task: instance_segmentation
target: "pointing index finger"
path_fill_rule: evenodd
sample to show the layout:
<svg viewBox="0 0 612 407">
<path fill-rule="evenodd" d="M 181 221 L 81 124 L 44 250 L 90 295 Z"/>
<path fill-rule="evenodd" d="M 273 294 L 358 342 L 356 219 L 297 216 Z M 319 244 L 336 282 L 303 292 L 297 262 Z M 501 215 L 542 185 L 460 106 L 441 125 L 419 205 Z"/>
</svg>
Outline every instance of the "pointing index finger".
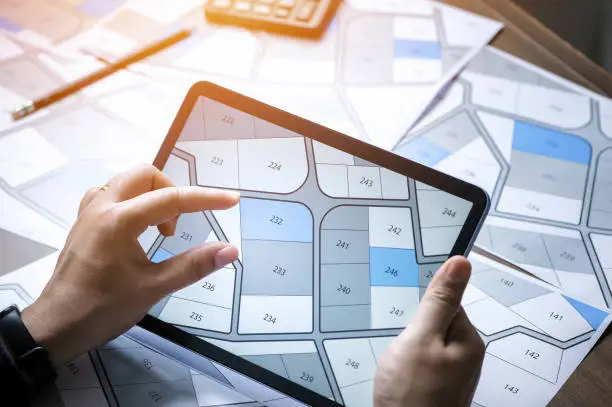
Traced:
<svg viewBox="0 0 612 407">
<path fill-rule="evenodd" d="M 149 226 L 155 226 L 168 221 L 183 213 L 189 213 L 207 210 L 216 210 L 229 209 L 238 203 L 240 195 L 235 192 L 195 186 L 169 187 L 148 192 L 118 204 L 121 216 L 132 232 L 139 234 Z"/>
</svg>

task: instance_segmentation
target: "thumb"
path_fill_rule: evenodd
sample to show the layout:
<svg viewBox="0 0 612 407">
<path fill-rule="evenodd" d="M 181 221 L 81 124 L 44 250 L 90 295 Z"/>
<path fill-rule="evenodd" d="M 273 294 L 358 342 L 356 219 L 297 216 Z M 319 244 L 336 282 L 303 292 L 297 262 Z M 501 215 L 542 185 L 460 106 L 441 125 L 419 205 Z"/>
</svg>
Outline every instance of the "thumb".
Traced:
<svg viewBox="0 0 612 407">
<path fill-rule="evenodd" d="M 453 319 L 460 308 L 462 296 L 465 289 L 471 273 L 471 265 L 465 257 L 461 256 L 454 256 L 446 261 L 440 268 L 430 283 L 423 297 L 414 320 L 414 326 L 419 332 L 427 337 L 436 336 L 446 337 L 446 334 Z"/>
<path fill-rule="evenodd" d="M 238 251 L 235 246 L 222 242 L 214 242 L 195 247 L 181 254 L 154 265 L 158 270 L 160 288 L 166 294 L 173 292 L 198 281 L 215 271 L 235 261 L 238 257 Z"/>
</svg>

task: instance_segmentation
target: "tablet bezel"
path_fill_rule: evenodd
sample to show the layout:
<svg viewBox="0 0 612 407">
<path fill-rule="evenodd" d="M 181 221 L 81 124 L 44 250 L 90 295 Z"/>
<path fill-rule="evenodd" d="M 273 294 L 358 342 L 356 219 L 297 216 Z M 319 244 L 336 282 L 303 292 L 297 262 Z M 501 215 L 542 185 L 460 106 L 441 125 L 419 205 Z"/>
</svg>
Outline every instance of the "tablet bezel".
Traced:
<svg viewBox="0 0 612 407">
<path fill-rule="evenodd" d="M 309 138 L 320 142 L 446 192 L 464 199 L 472 203 L 472 207 L 449 256 L 468 254 L 481 227 L 490 204 L 489 197 L 485 191 L 476 186 L 328 128 L 212 83 L 208 82 L 198 82 L 190 88 L 162 144 L 154 161 L 154 166 L 162 170 L 171 153 L 198 98 L 202 96 L 216 101 Z M 342 405 L 247 360 L 201 339 L 157 318 L 147 314 L 137 325 L 180 346 L 191 350 L 302 402 L 313 405 L 338 407 Z"/>
</svg>

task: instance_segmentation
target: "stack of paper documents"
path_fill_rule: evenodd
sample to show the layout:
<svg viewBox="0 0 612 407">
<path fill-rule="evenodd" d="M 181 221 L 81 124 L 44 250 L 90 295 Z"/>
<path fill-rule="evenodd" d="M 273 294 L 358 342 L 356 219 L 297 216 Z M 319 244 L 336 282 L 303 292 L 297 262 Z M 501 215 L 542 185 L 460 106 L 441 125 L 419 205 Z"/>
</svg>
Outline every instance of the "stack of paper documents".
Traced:
<svg viewBox="0 0 612 407">
<path fill-rule="evenodd" d="M 493 198 L 491 213 L 477 244 L 538 276 L 543 282 L 520 274 L 486 258 L 471 256 L 475 274 L 463 300 L 465 309 L 488 347 L 474 406 L 546 405 L 579 364 L 611 321 L 607 307 L 612 304 L 612 258 L 606 248 L 612 245 L 612 102 L 486 45 L 501 28 L 500 23 L 431 1 L 347 0 L 323 39 L 315 43 L 204 23 L 200 1 L 126 0 L 39 1 L 31 0 L 0 4 L 0 240 L 19 247 L 0 262 L 0 308 L 13 302 L 24 308 L 40 294 L 53 269 L 84 192 L 138 162 L 151 162 L 190 84 L 200 80 L 214 81 L 339 131 L 381 146 L 484 188 Z M 93 406 L 176 406 L 259 405 L 266 400 L 253 400 L 124 336 L 62 368 L 56 387 L 41 396 L 39 405 L 56 407 Z M 159 36 L 183 26 L 195 27 L 195 34 L 183 43 L 118 73 L 53 106 L 15 124 L 7 112 L 113 60 Z M 418 120 L 434 98 L 441 99 Z"/>
</svg>

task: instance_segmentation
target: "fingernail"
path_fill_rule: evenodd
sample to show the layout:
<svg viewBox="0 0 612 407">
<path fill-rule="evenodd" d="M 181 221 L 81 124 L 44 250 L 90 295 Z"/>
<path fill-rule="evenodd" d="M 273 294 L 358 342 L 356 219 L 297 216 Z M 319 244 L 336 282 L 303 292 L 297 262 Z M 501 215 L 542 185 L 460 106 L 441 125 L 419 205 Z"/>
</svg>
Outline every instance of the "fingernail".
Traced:
<svg viewBox="0 0 612 407">
<path fill-rule="evenodd" d="M 237 248 L 231 245 L 228 245 L 222 249 L 217 252 L 216 253 L 214 258 L 215 262 L 215 266 L 218 268 L 222 268 L 231 263 L 237 259 L 238 253 Z"/>
<path fill-rule="evenodd" d="M 470 277 L 470 267 L 468 262 L 464 260 L 456 259 L 452 259 L 446 262 L 444 269 L 444 272 L 452 282 L 467 283 Z"/>
<path fill-rule="evenodd" d="M 239 192 L 231 191 L 229 193 L 232 198 L 236 200 L 240 199 L 240 194 Z"/>
</svg>

